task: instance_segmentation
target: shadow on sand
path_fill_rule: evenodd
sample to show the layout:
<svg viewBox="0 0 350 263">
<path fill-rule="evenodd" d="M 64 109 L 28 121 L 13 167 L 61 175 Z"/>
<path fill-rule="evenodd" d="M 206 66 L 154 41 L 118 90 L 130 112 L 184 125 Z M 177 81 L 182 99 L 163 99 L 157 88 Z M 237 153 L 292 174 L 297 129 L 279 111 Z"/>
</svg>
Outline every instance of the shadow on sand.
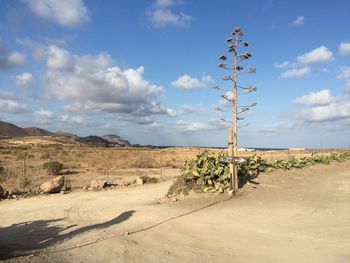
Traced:
<svg viewBox="0 0 350 263">
<path fill-rule="evenodd" d="M 61 234 L 64 231 L 77 225 L 70 225 L 65 227 L 59 226 L 60 222 L 64 220 L 64 218 L 48 220 L 39 220 L 20 223 L 5 227 L 0 227 L 0 259 L 4 260 L 13 258 L 14 257 L 29 254 L 30 251 L 49 247 L 63 240 L 72 238 L 77 235 L 82 234 L 91 230 L 102 229 L 118 224 L 129 219 L 135 211 L 131 210 L 123 213 L 111 220 L 105 222 L 82 227 L 67 233 Z"/>
<path fill-rule="evenodd" d="M 238 175 L 239 177 L 238 187 L 241 188 L 242 188 L 248 183 L 254 187 L 255 189 L 258 184 L 261 184 L 253 180 L 255 179 L 259 176 L 259 172 L 257 171 L 254 172 L 245 174 L 240 174 Z"/>
</svg>

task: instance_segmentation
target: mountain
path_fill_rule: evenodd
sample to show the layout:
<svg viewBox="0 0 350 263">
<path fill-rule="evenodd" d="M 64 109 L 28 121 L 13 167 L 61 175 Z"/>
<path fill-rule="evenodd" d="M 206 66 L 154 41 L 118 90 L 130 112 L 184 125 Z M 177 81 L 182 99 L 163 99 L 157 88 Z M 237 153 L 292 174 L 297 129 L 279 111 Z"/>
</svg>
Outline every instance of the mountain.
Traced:
<svg viewBox="0 0 350 263">
<path fill-rule="evenodd" d="M 10 138 L 14 137 L 33 136 L 50 136 L 54 134 L 50 132 L 41 128 L 35 127 L 22 128 L 10 123 L 6 122 L 0 121 L 0 137 L 5 137 Z"/>
<path fill-rule="evenodd" d="M 131 146 L 130 142 L 127 140 L 126 140 L 119 136 L 114 134 L 108 134 L 110 135 L 106 135 L 102 136 L 102 138 L 110 142 L 111 143 L 116 144 L 122 146 Z"/>
<path fill-rule="evenodd" d="M 19 137 L 28 136 L 27 132 L 23 129 L 13 124 L 6 122 L 0 121 L 0 137 L 6 137 L 4 138 L 11 137 Z"/>
<path fill-rule="evenodd" d="M 112 143 L 105 139 L 101 137 L 93 135 L 89 135 L 91 136 L 77 138 L 76 141 L 79 142 L 83 143 L 96 145 L 100 145 L 104 146 L 111 145 Z"/>
<path fill-rule="evenodd" d="M 23 128 L 23 129 L 27 134 L 27 136 L 50 136 L 54 135 L 53 133 L 41 128 L 35 127 L 30 127 L 26 128 Z"/>
<path fill-rule="evenodd" d="M 62 131 L 58 131 L 54 133 L 57 134 L 55 135 L 62 136 L 74 139 L 78 139 L 80 137 L 75 134 L 70 133 Z"/>
<path fill-rule="evenodd" d="M 102 137 L 92 135 L 85 137 L 80 137 L 74 134 L 68 133 L 61 131 L 54 133 L 38 127 L 32 127 L 22 128 L 10 123 L 6 122 L 0 121 L 0 138 L 12 138 L 28 136 L 39 136 L 37 137 L 46 136 L 61 137 L 61 139 L 66 140 L 74 140 L 78 142 L 83 143 L 95 145 L 112 146 L 131 146 L 130 142 L 117 135 L 113 134 L 106 135 Z"/>
</svg>

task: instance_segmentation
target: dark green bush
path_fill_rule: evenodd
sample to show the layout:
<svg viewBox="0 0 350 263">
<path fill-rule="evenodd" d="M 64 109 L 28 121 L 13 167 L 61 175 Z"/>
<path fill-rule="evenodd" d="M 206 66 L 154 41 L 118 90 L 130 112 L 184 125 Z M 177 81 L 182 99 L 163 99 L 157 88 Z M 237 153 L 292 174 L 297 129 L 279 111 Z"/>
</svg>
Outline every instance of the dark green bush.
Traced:
<svg viewBox="0 0 350 263">
<path fill-rule="evenodd" d="M 140 178 L 142 179 L 144 184 L 147 184 L 158 183 L 159 179 L 158 181 L 158 178 L 147 176 L 141 176 Z"/>
<path fill-rule="evenodd" d="M 48 173 L 53 175 L 57 175 L 61 173 L 60 172 L 63 168 L 63 164 L 59 162 L 55 161 L 50 161 L 52 162 L 47 162 L 43 164 L 43 169 L 47 170 Z"/>
</svg>

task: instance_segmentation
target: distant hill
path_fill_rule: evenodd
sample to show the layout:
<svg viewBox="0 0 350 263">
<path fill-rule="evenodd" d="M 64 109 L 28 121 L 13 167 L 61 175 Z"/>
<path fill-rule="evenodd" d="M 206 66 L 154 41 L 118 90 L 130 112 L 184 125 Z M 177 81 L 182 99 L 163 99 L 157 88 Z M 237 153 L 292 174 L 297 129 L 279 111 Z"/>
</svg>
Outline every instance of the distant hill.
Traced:
<svg viewBox="0 0 350 263">
<path fill-rule="evenodd" d="M 30 136 L 38 136 L 36 137 L 46 136 L 59 137 L 64 140 L 74 140 L 81 143 L 89 144 L 93 145 L 112 146 L 131 146 L 130 142 L 115 134 L 106 135 L 102 137 L 92 135 L 85 137 L 80 137 L 74 134 L 69 133 L 61 131 L 54 133 L 41 128 L 35 127 L 22 128 L 10 123 L 6 122 L 0 121 L 0 138 L 12 138 Z"/>
<path fill-rule="evenodd" d="M 80 137 L 75 134 L 70 133 L 61 131 L 59 131 L 55 132 L 56 135 L 61 136 L 62 136 L 75 139 L 76 139 Z"/>
<path fill-rule="evenodd" d="M 116 144 L 122 146 L 129 146 L 131 145 L 129 141 L 124 139 L 121 137 L 117 135 L 113 134 L 108 134 L 110 135 L 106 135 L 102 136 L 102 138 L 114 144 Z"/>
<path fill-rule="evenodd" d="M 27 136 L 50 136 L 54 135 L 53 133 L 41 128 L 35 127 L 30 127 L 26 128 L 23 128 L 23 129 L 27 134 Z"/>
<path fill-rule="evenodd" d="M 19 137 L 28 136 L 27 132 L 23 129 L 13 124 L 6 122 L 4 122 L 0 121 L 0 137 L 8 138 L 15 137 Z"/>
<path fill-rule="evenodd" d="M 79 142 L 88 144 L 99 145 L 108 146 L 106 145 L 111 145 L 112 143 L 105 139 L 101 137 L 93 135 L 89 135 L 91 136 L 77 138 L 76 141 Z"/>
</svg>

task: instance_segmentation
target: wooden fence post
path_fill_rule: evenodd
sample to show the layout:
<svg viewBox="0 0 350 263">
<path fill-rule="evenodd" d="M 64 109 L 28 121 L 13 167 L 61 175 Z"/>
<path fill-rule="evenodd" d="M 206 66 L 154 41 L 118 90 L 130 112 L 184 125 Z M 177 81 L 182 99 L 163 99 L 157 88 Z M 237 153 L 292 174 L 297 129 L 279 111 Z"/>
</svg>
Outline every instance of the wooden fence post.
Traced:
<svg viewBox="0 0 350 263">
<path fill-rule="evenodd" d="M 233 135 L 232 128 L 229 128 L 228 131 L 228 142 L 229 150 L 228 148 L 230 160 L 230 188 L 233 192 L 233 195 L 236 195 L 238 188 L 238 187 L 237 168 L 235 160 L 235 150 L 233 144 Z"/>
</svg>

